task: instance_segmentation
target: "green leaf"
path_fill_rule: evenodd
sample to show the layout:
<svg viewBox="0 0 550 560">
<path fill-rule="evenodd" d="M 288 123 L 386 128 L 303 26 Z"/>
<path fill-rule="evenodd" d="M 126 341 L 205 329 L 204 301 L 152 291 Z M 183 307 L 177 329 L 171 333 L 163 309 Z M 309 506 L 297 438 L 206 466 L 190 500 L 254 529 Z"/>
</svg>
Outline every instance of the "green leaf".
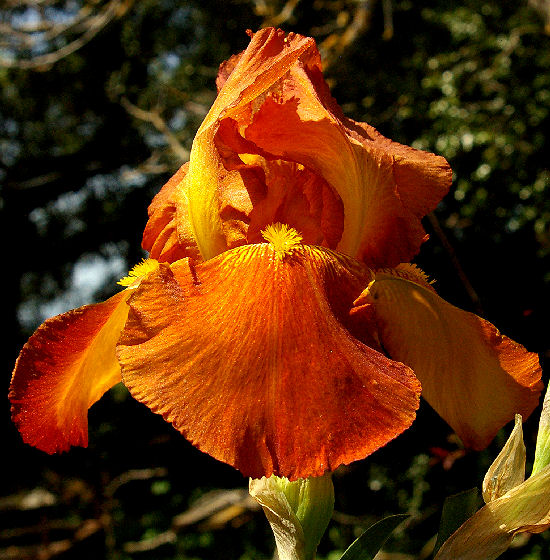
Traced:
<svg viewBox="0 0 550 560">
<path fill-rule="evenodd" d="M 403 522 L 403 520 L 409 517 L 407 514 L 399 514 L 387 517 L 375 523 L 371 526 L 358 538 L 351 544 L 341 557 L 340 560 L 372 560 L 397 526 Z"/>
<path fill-rule="evenodd" d="M 433 552 L 434 556 L 445 541 L 468 519 L 477 511 L 479 503 L 478 490 L 476 487 L 457 494 L 449 496 L 445 500 L 443 507 L 437 540 Z"/>
<path fill-rule="evenodd" d="M 550 463 L 550 385 L 549 385 L 546 392 L 541 413 L 537 438 L 535 456 L 531 477 L 543 468 Z"/>
</svg>

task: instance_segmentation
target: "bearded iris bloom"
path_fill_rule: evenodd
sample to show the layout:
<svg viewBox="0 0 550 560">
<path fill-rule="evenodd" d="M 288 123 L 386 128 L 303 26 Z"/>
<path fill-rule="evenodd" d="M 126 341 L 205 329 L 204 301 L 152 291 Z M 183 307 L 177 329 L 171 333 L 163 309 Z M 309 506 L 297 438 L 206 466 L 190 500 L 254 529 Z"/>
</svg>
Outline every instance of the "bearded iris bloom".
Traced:
<svg viewBox="0 0 550 560">
<path fill-rule="evenodd" d="M 392 142 L 368 125 L 347 119 L 329 93 L 314 39 L 270 28 L 252 34 L 249 47 L 220 66 L 217 98 L 196 135 L 189 160 L 152 200 L 142 245 L 152 257 L 123 282 L 127 288 L 104 303 L 84 307 L 46 321 L 23 348 L 14 370 L 10 394 L 13 417 L 25 441 L 50 453 L 87 443 L 87 409 L 121 379 L 134 397 L 170 422 L 199 449 L 255 478 L 274 474 L 292 479 L 317 476 L 368 455 L 410 427 L 418 407 L 420 392 L 470 448 L 482 449 L 516 412 L 528 417 L 539 401 L 541 371 L 537 356 L 499 333 L 493 324 L 442 301 L 423 272 L 409 263 L 427 237 L 420 220 L 437 205 L 451 185 L 451 171 L 445 159 Z"/>
</svg>

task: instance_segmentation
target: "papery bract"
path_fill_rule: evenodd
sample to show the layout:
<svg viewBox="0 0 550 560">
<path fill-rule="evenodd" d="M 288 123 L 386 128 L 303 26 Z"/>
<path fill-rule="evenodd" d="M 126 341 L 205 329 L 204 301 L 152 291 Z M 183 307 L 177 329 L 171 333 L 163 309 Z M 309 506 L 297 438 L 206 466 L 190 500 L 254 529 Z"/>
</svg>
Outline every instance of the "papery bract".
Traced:
<svg viewBox="0 0 550 560">
<path fill-rule="evenodd" d="M 521 418 L 516 417 L 516 425 L 505 446 L 489 470 L 484 481 L 484 497 L 486 504 L 451 535 L 438 551 L 435 560 L 494 560 L 507 550 L 516 534 L 523 533 L 540 533 L 550 528 L 550 470 L 549 457 L 542 451 L 547 441 L 547 428 L 550 418 L 550 393 L 547 389 L 544 405 L 540 418 L 535 465 L 530 477 L 524 481 L 525 471 L 525 457 L 520 426 Z M 502 492 L 492 492 L 494 488 L 502 489 Z M 486 484 L 488 478 L 492 479 L 490 485 Z"/>
</svg>

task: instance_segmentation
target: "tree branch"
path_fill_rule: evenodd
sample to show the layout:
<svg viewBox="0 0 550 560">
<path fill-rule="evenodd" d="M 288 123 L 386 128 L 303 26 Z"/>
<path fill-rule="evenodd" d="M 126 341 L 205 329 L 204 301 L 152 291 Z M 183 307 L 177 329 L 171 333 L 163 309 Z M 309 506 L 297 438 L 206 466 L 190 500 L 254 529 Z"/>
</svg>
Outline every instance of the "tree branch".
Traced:
<svg viewBox="0 0 550 560">
<path fill-rule="evenodd" d="M 26 59 L 12 59 L 0 58 L 0 66 L 25 69 L 33 69 L 51 66 L 65 57 L 77 51 L 90 41 L 106 26 L 114 19 L 122 17 L 132 5 L 134 0 L 110 0 L 100 13 L 86 18 L 86 13 L 92 9 L 87 6 L 80 11 L 77 18 L 70 23 L 63 26 L 52 25 L 45 37 L 40 37 L 40 41 L 49 40 L 69 31 L 73 26 L 80 26 L 85 29 L 80 36 L 62 47 L 51 52 Z M 29 37 L 21 41 L 31 46 L 36 43 L 36 39 Z M 9 26 L 12 32 L 20 37 L 21 32 Z"/>
<path fill-rule="evenodd" d="M 164 135 L 170 147 L 176 156 L 182 161 L 187 161 L 189 158 L 189 152 L 180 142 L 174 133 L 170 129 L 166 122 L 162 117 L 159 110 L 146 111 L 133 104 L 125 97 L 122 97 L 121 103 L 128 113 L 138 119 L 152 124 L 157 131 Z"/>
</svg>

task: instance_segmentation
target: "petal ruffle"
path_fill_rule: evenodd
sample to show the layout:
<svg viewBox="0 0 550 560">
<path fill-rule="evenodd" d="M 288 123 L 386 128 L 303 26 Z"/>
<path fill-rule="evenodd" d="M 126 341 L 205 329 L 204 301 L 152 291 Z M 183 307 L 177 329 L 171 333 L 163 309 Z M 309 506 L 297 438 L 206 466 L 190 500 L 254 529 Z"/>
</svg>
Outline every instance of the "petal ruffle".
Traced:
<svg viewBox="0 0 550 560">
<path fill-rule="evenodd" d="M 237 58 L 233 59 L 230 72 L 223 79 L 223 85 L 218 96 L 196 135 L 190 155 L 189 170 L 186 180 L 191 224 L 202 255 L 206 260 L 224 251 L 227 247 L 223 233 L 223 225 L 219 213 L 217 194 L 218 175 L 222 166 L 220 156 L 215 146 L 214 138 L 222 118 L 232 117 L 239 121 L 243 118 L 243 113 L 250 111 L 250 104 L 259 100 L 289 69 L 307 50 L 315 49 L 313 39 L 290 33 L 286 37 L 283 31 L 266 27 L 253 35 L 249 47 Z"/>
<path fill-rule="evenodd" d="M 346 328 L 351 304 L 371 277 L 370 271 L 358 262 L 319 248 L 300 246 L 284 259 L 277 259 L 270 244 L 244 246 L 193 267 L 188 260 L 161 266 L 157 274 L 145 279 L 129 302 L 131 310 L 119 344 L 118 356 L 122 367 L 124 382 L 134 396 L 170 422 L 201 450 L 241 470 L 244 474 L 255 478 L 275 474 L 293 479 L 315 476 L 368 455 L 406 429 L 415 418 L 420 385 L 408 367 L 393 361 L 355 339 Z"/>
<path fill-rule="evenodd" d="M 82 307 L 47 320 L 35 332 L 23 348 L 16 363 L 10 387 L 10 400 L 12 404 L 12 417 L 25 442 L 49 453 L 68 450 L 72 446 L 88 446 L 88 430 L 87 411 L 109 388 L 121 381 L 120 367 L 115 356 L 116 343 L 128 314 L 127 299 L 132 291 L 124 290 L 102 303 Z"/>
<path fill-rule="evenodd" d="M 198 132 L 191 151 L 189 173 L 186 179 L 191 222 L 202 256 L 208 260 L 229 247 L 218 194 L 227 171 L 240 173 L 242 192 L 236 196 L 236 204 L 242 208 L 243 197 L 252 209 L 240 223 L 242 233 L 250 225 L 250 235 L 240 242 L 255 243 L 260 230 L 269 225 L 269 211 L 278 211 L 277 220 L 295 227 L 308 244 L 321 244 L 357 258 L 374 267 L 393 266 L 414 256 L 427 236 L 421 224 L 421 218 L 435 207 L 447 191 L 451 181 L 451 170 L 444 158 L 403 146 L 384 137 L 368 125 L 347 119 L 332 97 L 322 75 L 321 60 L 313 39 L 268 28 L 255 33 L 247 50 L 221 65 L 217 81 L 219 95 Z M 269 183 L 269 170 L 272 165 L 293 167 L 297 179 L 289 181 L 289 188 L 283 192 Z M 308 176 L 309 192 L 292 189 L 292 185 L 303 183 L 303 176 Z M 302 205 L 303 209 L 293 215 L 291 210 Z M 225 209 L 232 207 L 231 199 L 226 199 Z"/>
<path fill-rule="evenodd" d="M 183 182 L 188 169 L 188 164 L 184 164 L 170 179 L 162 188 L 150 204 L 148 210 L 149 219 L 143 234 L 142 247 L 150 253 L 150 257 L 160 262 L 173 262 L 182 258 L 189 257 L 200 260 L 200 255 L 189 221 L 186 196 L 183 187 Z"/>
<path fill-rule="evenodd" d="M 395 270 L 377 273 L 374 281 L 355 304 L 364 304 L 364 313 L 373 313 L 381 343 L 391 357 L 409 365 L 422 383 L 423 396 L 460 436 L 465 445 L 478 449 L 484 448 L 500 428 L 518 413 L 526 418 L 537 405 L 542 388 L 540 367 L 537 355 L 526 351 L 524 347 L 504 336 L 489 322 L 473 314 L 460 310 L 440 298 L 426 281 L 425 276 L 414 267 L 404 265 Z"/>
<path fill-rule="evenodd" d="M 321 176 L 334 190 L 343 203 L 345 217 L 343 234 L 337 250 L 355 257 L 374 267 L 388 267 L 412 259 L 427 236 L 421 225 L 421 218 L 435 207 L 448 190 L 451 182 L 451 169 L 444 158 L 393 142 L 365 123 L 358 123 L 344 117 L 340 109 L 333 100 L 318 68 L 295 65 L 283 87 L 284 94 L 267 98 L 244 133 L 247 139 L 272 156 L 299 163 Z"/>
</svg>

